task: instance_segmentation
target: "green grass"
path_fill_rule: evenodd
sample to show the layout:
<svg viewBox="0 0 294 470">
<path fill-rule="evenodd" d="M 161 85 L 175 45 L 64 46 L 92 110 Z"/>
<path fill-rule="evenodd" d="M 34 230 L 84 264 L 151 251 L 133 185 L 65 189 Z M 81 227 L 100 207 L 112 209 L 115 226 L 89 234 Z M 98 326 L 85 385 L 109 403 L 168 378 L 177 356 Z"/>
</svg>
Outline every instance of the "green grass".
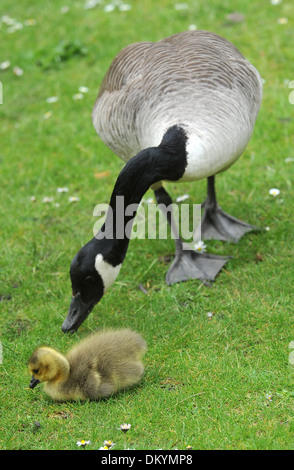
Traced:
<svg viewBox="0 0 294 470">
<path fill-rule="evenodd" d="M 3 89 L 3 103 L 0 107 L 1 125 L 0 170 L 1 207 L 0 321 L 3 362 L 0 366 L 0 445 L 2 449 L 75 449 L 77 439 L 91 439 L 90 449 L 98 449 L 106 438 L 116 442 L 115 450 L 127 447 L 138 449 L 184 449 L 189 445 L 196 449 L 294 449 L 294 402 L 293 369 L 288 363 L 289 343 L 294 339 L 293 298 L 293 231 L 294 107 L 289 102 L 289 81 L 293 80 L 294 5 L 288 0 L 274 6 L 267 0 L 256 2 L 187 0 L 188 10 L 174 10 L 175 0 L 130 1 L 131 11 L 104 13 L 102 5 L 85 11 L 83 0 L 71 2 L 68 13 L 59 13 L 64 1 L 39 2 L 2 0 L 0 15 L 9 15 L 21 22 L 33 17 L 37 23 L 9 35 L 6 24 L 0 28 L 1 61 L 10 60 L 10 69 L 0 72 Z M 161 258 L 173 252 L 173 240 L 132 240 L 118 280 L 74 336 L 65 335 L 60 331 L 71 297 L 69 267 L 72 258 L 81 246 L 92 237 L 94 205 L 107 201 L 123 163 L 97 138 L 91 122 L 91 111 L 101 80 L 115 54 L 124 46 L 135 41 L 156 40 L 188 28 L 190 24 L 218 33 L 235 43 L 259 70 L 265 82 L 263 103 L 253 137 L 241 159 L 228 171 L 217 178 L 218 201 L 226 211 L 253 224 L 270 227 L 270 231 L 247 235 L 237 244 L 207 242 L 208 251 L 233 256 L 210 289 L 195 280 L 169 287 L 163 282 L 168 265 Z M 140 386 L 97 403 L 56 403 L 46 396 L 40 386 L 32 391 L 28 387 L 27 359 L 38 344 L 47 343 L 65 351 L 90 332 L 102 327 L 127 327 L 141 332 L 148 342 L 145 378 Z M 190 193 L 190 203 L 202 203 L 206 190 L 205 181 L 195 184 L 167 185 L 173 196 Z M 83 100 L 75 101 L 71 98 L 82 84 L 90 88 Z M 239 23 L 228 22 L 226 15 L 234 11 L 242 13 L 246 19 Z M 132 423 L 131 429 L 125 436 L 117 429 L 122 422 Z M 21 67 L 25 73 L 19 77 L 12 73 L 13 66 Z M 280 188 L 280 195 L 275 198 L 269 195 L 269 188 Z M 58 102 L 48 105 L 45 98 L 58 95 Z M 61 185 L 69 188 L 69 194 L 56 194 Z M 52 204 L 41 203 L 44 196 L 55 197 Z M 81 199 L 75 204 L 68 203 L 68 196 L 76 196 Z M 110 173 L 100 180 L 94 175 L 106 171 Z M 288 18 L 287 24 L 278 24 L 278 18 Z M 147 296 L 138 287 L 140 283 L 148 290 Z M 53 112 L 49 119 L 43 119 L 48 110 Z"/>
</svg>

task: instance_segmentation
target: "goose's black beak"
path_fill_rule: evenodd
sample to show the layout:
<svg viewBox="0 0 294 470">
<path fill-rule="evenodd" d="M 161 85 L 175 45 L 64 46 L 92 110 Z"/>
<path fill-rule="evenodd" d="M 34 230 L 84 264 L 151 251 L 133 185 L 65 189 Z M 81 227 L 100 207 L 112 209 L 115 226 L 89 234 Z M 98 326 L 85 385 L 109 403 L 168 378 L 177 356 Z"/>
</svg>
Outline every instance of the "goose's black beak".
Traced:
<svg viewBox="0 0 294 470">
<path fill-rule="evenodd" d="M 30 388 L 32 389 L 36 387 L 35 386 L 39 384 L 40 382 L 37 378 L 36 380 L 34 376 L 32 376 L 31 379 L 29 387 Z"/>
<path fill-rule="evenodd" d="M 79 293 L 72 298 L 67 316 L 63 323 L 61 328 L 64 333 L 70 332 L 73 333 L 78 330 L 79 327 L 88 316 L 93 309 L 97 302 L 86 304 L 84 304 L 81 299 L 80 295 Z"/>
</svg>

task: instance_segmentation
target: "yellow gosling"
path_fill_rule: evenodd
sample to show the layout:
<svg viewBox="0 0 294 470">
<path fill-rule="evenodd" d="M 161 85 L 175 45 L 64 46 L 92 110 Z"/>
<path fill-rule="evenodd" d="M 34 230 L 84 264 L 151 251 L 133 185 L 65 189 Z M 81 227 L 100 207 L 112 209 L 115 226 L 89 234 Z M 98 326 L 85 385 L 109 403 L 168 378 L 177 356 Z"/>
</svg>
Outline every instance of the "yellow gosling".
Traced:
<svg viewBox="0 0 294 470">
<path fill-rule="evenodd" d="M 75 346 L 65 355 L 62 354 L 55 349 L 47 346 L 40 347 L 35 350 L 28 361 L 28 369 L 32 376 L 29 388 L 34 388 L 39 382 L 45 382 L 44 390 L 52 399 L 60 401 L 89 399 L 94 400 L 111 395 L 122 389 L 133 386 L 141 380 L 144 372 L 144 367 L 142 361 L 143 356 L 147 349 L 147 344 L 140 334 L 128 329 L 121 330 L 110 330 L 90 335 Z"/>
</svg>

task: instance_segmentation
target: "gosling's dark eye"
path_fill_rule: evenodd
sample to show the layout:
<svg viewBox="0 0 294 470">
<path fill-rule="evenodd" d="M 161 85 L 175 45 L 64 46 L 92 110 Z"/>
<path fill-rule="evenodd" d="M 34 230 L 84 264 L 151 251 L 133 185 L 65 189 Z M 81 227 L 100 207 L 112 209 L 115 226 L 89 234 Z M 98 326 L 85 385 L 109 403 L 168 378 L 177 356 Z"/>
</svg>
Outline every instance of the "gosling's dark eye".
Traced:
<svg viewBox="0 0 294 470">
<path fill-rule="evenodd" d="M 39 369 L 33 369 L 33 373 L 36 374 L 40 373 L 39 372 Z"/>
</svg>

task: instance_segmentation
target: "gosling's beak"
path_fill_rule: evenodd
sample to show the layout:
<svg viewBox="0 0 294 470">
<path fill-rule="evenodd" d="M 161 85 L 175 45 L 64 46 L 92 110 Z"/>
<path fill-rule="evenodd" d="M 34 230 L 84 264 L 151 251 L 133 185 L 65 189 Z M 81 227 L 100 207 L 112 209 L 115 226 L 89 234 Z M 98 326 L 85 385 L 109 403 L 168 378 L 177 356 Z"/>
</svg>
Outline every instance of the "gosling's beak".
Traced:
<svg viewBox="0 0 294 470">
<path fill-rule="evenodd" d="M 87 317 L 93 309 L 97 302 L 86 304 L 83 303 L 80 296 L 80 292 L 72 298 L 67 316 L 63 323 L 61 328 L 64 333 L 69 332 L 74 333 L 79 327 Z"/>
<path fill-rule="evenodd" d="M 32 389 L 35 388 L 36 385 L 40 383 L 41 382 L 37 379 L 34 379 L 36 378 L 32 375 L 29 387 L 30 388 Z"/>
</svg>

